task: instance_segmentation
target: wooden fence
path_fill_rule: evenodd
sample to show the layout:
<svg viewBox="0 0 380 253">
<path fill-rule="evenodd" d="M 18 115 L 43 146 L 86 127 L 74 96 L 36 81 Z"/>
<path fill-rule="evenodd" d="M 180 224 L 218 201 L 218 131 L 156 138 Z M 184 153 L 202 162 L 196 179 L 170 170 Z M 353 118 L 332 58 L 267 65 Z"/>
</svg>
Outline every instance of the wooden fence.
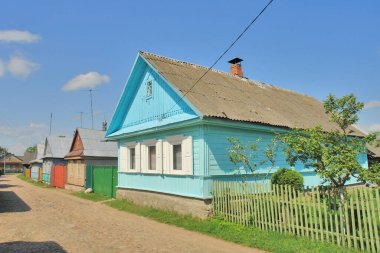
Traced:
<svg viewBox="0 0 380 253">
<path fill-rule="evenodd" d="M 379 189 L 373 189 L 360 187 L 347 190 L 347 200 L 343 208 L 339 206 L 339 200 L 330 188 L 314 188 L 302 190 L 296 190 L 288 186 L 236 182 L 214 181 L 212 186 L 213 204 L 214 214 L 226 220 L 248 226 L 254 226 L 262 229 L 294 234 L 298 236 L 304 236 L 316 240 L 332 242 L 342 246 L 374 252 L 380 252 L 380 243 L 379 239 L 380 229 L 380 208 Z"/>
</svg>

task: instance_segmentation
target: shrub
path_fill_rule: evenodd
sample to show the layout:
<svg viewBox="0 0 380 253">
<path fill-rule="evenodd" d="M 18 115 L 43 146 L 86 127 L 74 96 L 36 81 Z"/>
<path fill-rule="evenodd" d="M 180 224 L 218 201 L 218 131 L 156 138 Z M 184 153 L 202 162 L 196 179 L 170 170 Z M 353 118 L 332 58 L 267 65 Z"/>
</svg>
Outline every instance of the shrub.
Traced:
<svg viewBox="0 0 380 253">
<path fill-rule="evenodd" d="M 298 190 L 303 189 L 303 185 L 304 181 L 302 175 L 297 171 L 292 169 L 282 168 L 275 172 L 271 177 L 271 182 L 272 184 L 285 185 L 289 185 L 294 188 Z"/>
</svg>

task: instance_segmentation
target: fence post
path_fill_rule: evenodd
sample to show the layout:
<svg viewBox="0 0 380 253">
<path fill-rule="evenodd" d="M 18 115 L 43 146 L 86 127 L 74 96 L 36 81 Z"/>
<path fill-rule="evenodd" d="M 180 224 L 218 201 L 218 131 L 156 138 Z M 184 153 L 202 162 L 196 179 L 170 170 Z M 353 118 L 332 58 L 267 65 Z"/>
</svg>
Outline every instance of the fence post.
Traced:
<svg viewBox="0 0 380 253">
<path fill-rule="evenodd" d="M 372 252 L 375 252 L 375 247 L 373 235 L 371 211 L 369 203 L 369 199 L 368 194 L 370 193 L 368 189 L 364 189 L 365 201 L 367 217 L 368 224 L 369 230 L 369 235 L 371 248 Z"/>
<path fill-rule="evenodd" d="M 374 229 L 374 233 L 376 248 L 375 253 L 377 249 L 377 253 L 378 252 L 380 251 L 380 244 L 378 230 L 377 219 L 376 214 L 376 210 L 374 204 L 375 199 L 374 196 L 375 192 L 377 192 L 376 188 L 375 190 L 370 192 L 370 199 L 369 201 L 371 206 L 371 210 L 373 223 Z M 378 200 L 376 203 L 377 204 L 379 215 L 380 213 L 380 204 Z"/>
</svg>

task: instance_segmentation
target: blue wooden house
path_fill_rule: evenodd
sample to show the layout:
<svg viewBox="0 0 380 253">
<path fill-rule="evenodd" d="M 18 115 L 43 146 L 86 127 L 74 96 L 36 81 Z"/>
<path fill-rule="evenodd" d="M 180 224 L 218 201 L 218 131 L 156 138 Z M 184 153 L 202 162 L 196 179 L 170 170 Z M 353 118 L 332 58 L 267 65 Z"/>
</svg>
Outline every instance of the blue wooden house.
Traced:
<svg viewBox="0 0 380 253">
<path fill-rule="evenodd" d="M 282 133 L 294 128 L 309 128 L 319 124 L 326 129 L 337 129 L 326 114 L 322 104 L 314 98 L 243 77 L 240 58 L 231 59 L 231 74 L 212 69 L 199 81 L 200 77 L 207 71 L 205 67 L 144 52 L 139 52 L 106 134 L 107 139 L 119 142 L 119 165 L 118 195 L 139 202 L 157 206 L 173 208 L 180 212 L 188 212 L 198 215 L 207 213 L 211 196 L 211 183 L 213 179 L 236 180 L 234 173 L 234 166 L 227 157 L 229 144 L 227 137 L 236 137 L 245 142 L 254 141 L 260 137 L 263 146 L 272 141 L 274 133 Z M 313 170 L 303 168 L 301 164 L 296 167 L 304 176 L 306 185 L 315 185 L 321 182 Z M 289 167 L 280 149 L 276 162 L 276 168 Z M 262 164 L 257 173 L 268 173 L 268 164 Z M 351 126 L 352 135 L 363 136 L 361 132 Z M 362 165 L 367 167 L 367 160 L 364 154 L 361 158 Z"/>
<path fill-rule="evenodd" d="M 43 159 L 42 168 L 42 181 L 51 184 L 51 179 L 52 171 L 54 174 L 54 167 L 58 165 L 66 166 L 67 162 L 64 160 L 64 156 L 68 153 L 71 144 L 72 138 L 67 137 L 63 136 L 48 136 L 45 140 L 44 147 L 44 151 L 42 161 Z"/>
</svg>

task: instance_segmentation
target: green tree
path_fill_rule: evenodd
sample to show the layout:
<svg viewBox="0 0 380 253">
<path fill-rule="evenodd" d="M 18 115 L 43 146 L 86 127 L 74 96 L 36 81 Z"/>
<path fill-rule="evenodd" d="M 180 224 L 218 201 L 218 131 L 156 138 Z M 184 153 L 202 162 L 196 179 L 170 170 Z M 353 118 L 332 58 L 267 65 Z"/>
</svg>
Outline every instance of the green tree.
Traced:
<svg viewBox="0 0 380 253">
<path fill-rule="evenodd" d="M 37 146 L 35 145 L 33 146 L 31 146 L 26 149 L 26 152 L 32 153 L 36 152 Z"/>
<path fill-rule="evenodd" d="M 264 149 L 260 148 L 263 141 L 259 138 L 255 142 L 251 142 L 245 145 L 238 138 L 230 137 L 226 140 L 228 140 L 231 146 L 228 149 L 228 157 L 231 162 L 236 166 L 234 169 L 237 173 L 245 176 L 248 174 L 254 175 L 258 167 L 265 164 L 265 163 L 269 163 L 270 165 L 266 174 L 263 179 L 266 179 L 269 174 L 275 165 L 278 147 L 278 141 L 277 137 L 274 137 L 271 142 L 266 144 Z M 241 169 L 244 169 L 244 174 L 241 174 Z"/>
<path fill-rule="evenodd" d="M 5 153 L 6 155 L 8 152 L 7 148 L 0 146 L 0 157 L 3 157 Z"/>
<path fill-rule="evenodd" d="M 357 101 L 356 97 L 352 94 L 340 98 L 330 95 L 323 103 L 325 110 L 330 116 L 332 122 L 336 123 L 339 128 L 338 130 L 328 130 L 324 129 L 320 126 L 308 129 L 297 129 L 283 136 L 284 145 L 283 149 L 288 163 L 293 166 L 298 161 L 302 162 L 306 167 L 314 168 L 315 171 L 323 180 L 336 188 L 339 195 L 340 205 L 344 209 L 345 195 L 345 191 L 344 184 L 352 177 L 356 177 L 363 180 L 368 180 L 370 175 L 362 166 L 359 161 L 359 156 L 366 153 L 366 144 L 374 140 L 375 135 L 371 135 L 363 137 L 358 137 L 354 136 L 350 127 L 358 121 L 358 112 L 364 107 L 363 103 Z"/>
</svg>

